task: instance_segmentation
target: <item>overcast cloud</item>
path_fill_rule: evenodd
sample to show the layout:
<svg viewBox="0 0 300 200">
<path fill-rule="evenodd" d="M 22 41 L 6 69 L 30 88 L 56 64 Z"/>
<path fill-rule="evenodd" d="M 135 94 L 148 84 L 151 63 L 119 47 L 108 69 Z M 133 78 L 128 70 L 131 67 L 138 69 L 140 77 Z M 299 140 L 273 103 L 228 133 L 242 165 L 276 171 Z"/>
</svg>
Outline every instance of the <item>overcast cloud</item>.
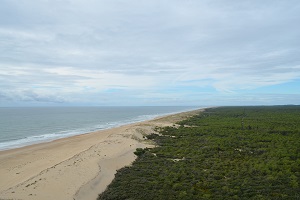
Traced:
<svg viewBox="0 0 300 200">
<path fill-rule="evenodd" d="M 300 104 L 300 25 L 300 1 L 296 0 L 247 0 L 242 1 L 234 0 L 190 0 L 186 1 L 176 0 L 80 0 L 42 0 L 38 1 L 28 0 L 2 0 L 0 7 L 0 106 L 27 105 L 230 105 L 253 104 Z"/>
</svg>

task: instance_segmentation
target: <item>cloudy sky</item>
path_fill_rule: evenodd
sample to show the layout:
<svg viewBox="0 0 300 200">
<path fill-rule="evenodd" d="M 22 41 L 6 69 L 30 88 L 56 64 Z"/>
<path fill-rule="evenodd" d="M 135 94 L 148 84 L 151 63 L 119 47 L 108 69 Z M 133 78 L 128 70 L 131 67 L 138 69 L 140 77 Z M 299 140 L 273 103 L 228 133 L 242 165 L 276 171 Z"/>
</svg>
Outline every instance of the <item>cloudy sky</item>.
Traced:
<svg viewBox="0 0 300 200">
<path fill-rule="evenodd" d="M 300 104 L 300 0 L 185 0 L 27 0 L 1 0 L 0 9 L 0 106 L 91 105 L 251 105 Z"/>
</svg>

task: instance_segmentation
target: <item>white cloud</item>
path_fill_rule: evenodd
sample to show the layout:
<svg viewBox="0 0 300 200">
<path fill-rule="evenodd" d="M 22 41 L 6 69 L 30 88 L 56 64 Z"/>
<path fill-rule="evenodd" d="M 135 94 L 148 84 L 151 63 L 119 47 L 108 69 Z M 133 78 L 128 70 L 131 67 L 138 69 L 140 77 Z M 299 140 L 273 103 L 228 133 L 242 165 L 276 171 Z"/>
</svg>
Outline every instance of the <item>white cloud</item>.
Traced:
<svg viewBox="0 0 300 200">
<path fill-rule="evenodd" d="M 19 1 L 12 0 L 1 2 L 0 15 L 0 90 L 10 94 L 16 91 L 27 91 L 42 96 L 59 96 L 70 102 L 85 95 L 87 100 L 111 89 L 120 89 L 138 98 L 168 99 L 165 94 L 170 88 L 178 88 L 178 96 L 189 98 L 180 88 L 184 87 L 211 88 L 222 93 L 236 94 L 241 90 L 252 90 L 259 87 L 279 84 L 300 79 L 299 41 L 300 29 L 296 24 L 300 19 L 300 3 L 296 1 L 224 1 L 220 0 L 208 1 L 139 1 L 135 0 L 121 1 L 90 0 L 86 1 Z"/>
</svg>

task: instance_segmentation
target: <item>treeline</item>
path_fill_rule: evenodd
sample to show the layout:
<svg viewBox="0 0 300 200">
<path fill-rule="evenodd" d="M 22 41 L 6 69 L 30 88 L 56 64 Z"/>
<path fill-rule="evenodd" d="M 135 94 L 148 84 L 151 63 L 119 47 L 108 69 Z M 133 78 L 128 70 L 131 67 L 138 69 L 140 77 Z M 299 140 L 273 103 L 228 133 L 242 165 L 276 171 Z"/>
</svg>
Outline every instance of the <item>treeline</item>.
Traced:
<svg viewBox="0 0 300 200">
<path fill-rule="evenodd" d="M 160 135 L 155 134 L 149 135 L 148 139 L 154 140 L 160 146 L 152 149 L 137 149 L 136 154 L 138 158 L 131 167 L 126 167 L 118 171 L 114 180 L 109 186 L 105 192 L 99 195 L 99 200 L 124 200 L 159 199 L 163 200 L 174 199 L 184 199 L 188 200 L 197 199 L 300 199 L 300 106 L 272 106 L 270 107 L 224 107 L 207 109 L 198 115 L 178 123 L 180 127 L 167 127 L 160 130 Z"/>
</svg>

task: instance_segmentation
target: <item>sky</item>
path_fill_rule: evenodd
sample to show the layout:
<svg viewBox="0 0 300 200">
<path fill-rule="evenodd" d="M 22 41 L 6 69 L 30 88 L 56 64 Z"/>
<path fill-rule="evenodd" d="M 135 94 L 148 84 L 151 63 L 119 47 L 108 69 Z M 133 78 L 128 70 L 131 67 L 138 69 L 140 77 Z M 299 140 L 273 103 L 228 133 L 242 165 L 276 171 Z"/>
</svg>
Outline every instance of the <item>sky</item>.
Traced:
<svg viewBox="0 0 300 200">
<path fill-rule="evenodd" d="M 229 105 L 267 105 L 300 104 L 300 0 L 294 0 L 179 0 L 24 0 L 1 0 L 0 9 L 0 106 L 115 106 L 190 105 L 194 106 Z"/>
</svg>

